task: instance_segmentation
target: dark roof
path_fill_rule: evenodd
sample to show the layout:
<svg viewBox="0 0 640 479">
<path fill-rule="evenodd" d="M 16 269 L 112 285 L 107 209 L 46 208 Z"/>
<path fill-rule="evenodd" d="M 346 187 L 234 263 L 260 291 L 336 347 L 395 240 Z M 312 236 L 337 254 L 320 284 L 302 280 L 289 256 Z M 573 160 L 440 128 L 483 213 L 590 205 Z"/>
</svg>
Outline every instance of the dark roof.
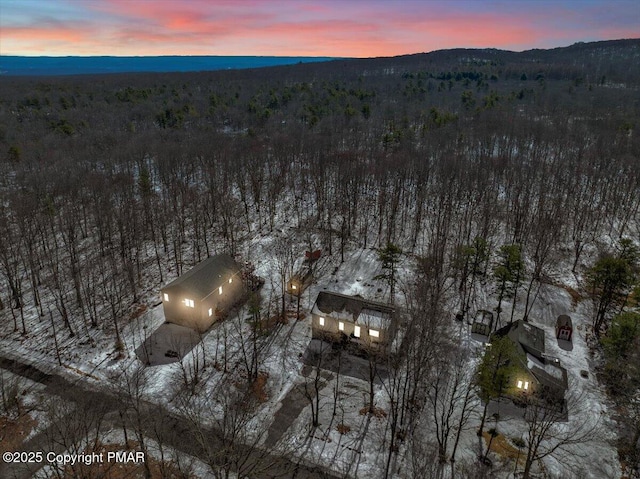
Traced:
<svg viewBox="0 0 640 479">
<path fill-rule="evenodd" d="M 187 291 L 198 295 L 198 299 L 203 299 L 231 277 L 241 271 L 238 265 L 228 254 L 220 254 L 209 258 L 199 263 L 187 272 L 183 274 L 162 288 L 162 291 L 170 289 L 178 289 L 182 291 Z"/>
<path fill-rule="evenodd" d="M 329 315 L 340 316 L 347 315 L 355 323 L 363 309 L 377 311 L 389 314 L 393 313 L 393 308 L 389 305 L 382 303 L 367 300 L 361 297 L 344 295 L 339 293 L 321 291 L 318 295 L 313 310 L 316 314 L 319 312 Z"/>
<path fill-rule="evenodd" d="M 537 366 L 533 366 L 529 369 L 539 383 L 548 388 L 556 391 L 564 393 L 568 387 L 567 370 L 559 365 L 547 364 L 544 369 Z"/>
<path fill-rule="evenodd" d="M 540 359 L 544 361 L 543 354 L 545 351 L 545 331 L 522 320 L 518 320 L 498 330 L 495 334 L 499 336 L 507 336 L 518 345 L 526 352 L 532 354 Z"/>
<path fill-rule="evenodd" d="M 572 322 L 571 318 L 567 315 L 559 315 L 557 319 L 556 326 L 559 327 L 565 327 L 572 328 Z"/>
</svg>

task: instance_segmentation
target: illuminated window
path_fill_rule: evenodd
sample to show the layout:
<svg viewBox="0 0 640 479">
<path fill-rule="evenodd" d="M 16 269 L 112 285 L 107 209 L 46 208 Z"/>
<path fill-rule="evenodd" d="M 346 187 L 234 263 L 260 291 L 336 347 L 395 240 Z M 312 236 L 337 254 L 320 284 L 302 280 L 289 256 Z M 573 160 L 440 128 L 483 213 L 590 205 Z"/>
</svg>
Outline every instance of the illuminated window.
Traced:
<svg viewBox="0 0 640 479">
<path fill-rule="evenodd" d="M 529 382 L 525 382 L 524 385 L 524 389 L 527 390 L 528 390 L 529 384 Z"/>
<path fill-rule="evenodd" d="M 355 326 L 354 329 L 354 337 L 359 338 L 360 336 L 360 326 Z"/>
<path fill-rule="evenodd" d="M 517 383 L 517 387 L 520 389 L 522 389 L 523 383 L 520 379 Z"/>
<path fill-rule="evenodd" d="M 291 290 L 296 290 L 297 288 L 297 286 L 292 284 L 291 288 L 293 289 Z"/>
<path fill-rule="evenodd" d="M 186 306 L 189 307 L 194 308 L 195 306 L 194 300 L 190 299 L 185 299 L 184 301 Z"/>
<path fill-rule="evenodd" d="M 169 295 L 166 293 L 164 293 L 164 301 L 168 302 L 169 300 Z"/>
<path fill-rule="evenodd" d="M 379 331 L 377 330 L 370 329 L 369 332 L 369 336 L 375 338 L 379 338 Z"/>
<path fill-rule="evenodd" d="M 339 329 L 340 331 L 344 331 L 344 322 L 339 322 Z"/>
<path fill-rule="evenodd" d="M 219 293 L 221 296 L 222 292 L 222 286 L 220 286 L 219 289 Z"/>
<path fill-rule="evenodd" d="M 229 284 L 233 283 L 232 282 L 232 277 L 230 277 L 228 281 Z"/>
<path fill-rule="evenodd" d="M 209 308 L 208 311 L 208 315 L 211 316 L 212 316 L 213 312 L 212 308 Z"/>
<path fill-rule="evenodd" d="M 324 326 L 325 324 L 325 318 L 323 317 L 319 317 L 319 324 L 320 326 Z"/>
</svg>

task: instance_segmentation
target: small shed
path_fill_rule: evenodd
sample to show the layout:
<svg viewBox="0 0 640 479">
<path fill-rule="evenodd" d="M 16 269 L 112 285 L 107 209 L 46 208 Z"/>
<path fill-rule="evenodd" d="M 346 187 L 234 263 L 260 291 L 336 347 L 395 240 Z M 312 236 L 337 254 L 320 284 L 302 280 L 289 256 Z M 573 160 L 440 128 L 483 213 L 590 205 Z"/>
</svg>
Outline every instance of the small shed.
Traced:
<svg viewBox="0 0 640 479">
<path fill-rule="evenodd" d="M 472 325 L 472 333 L 488 336 L 490 335 L 492 330 L 493 324 L 493 313 L 489 311 L 483 310 L 478 310 L 475 315 Z"/>
<path fill-rule="evenodd" d="M 305 262 L 311 263 L 312 262 L 316 261 L 320 258 L 321 254 L 321 250 L 319 248 L 318 250 L 312 251 L 305 251 Z"/>
<path fill-rule="evenodd" d="M 312 283 L 313 277 L 311 270 L 307 269 L 306 271 L 300 271 L 296 273 L 291 277 L 287 283 L 286 288 L 287 292 L 292 295 L 297 296 L 301 295 L 308 286 Z"/>
<path fill-rule="evenodd" d="M 572 322 L 571 318 L 567 315 L 562 315 L 558 316 L 556 323 L 556 335 L 557 339 L 571 341 L 573 329 Z"/>
</svg>

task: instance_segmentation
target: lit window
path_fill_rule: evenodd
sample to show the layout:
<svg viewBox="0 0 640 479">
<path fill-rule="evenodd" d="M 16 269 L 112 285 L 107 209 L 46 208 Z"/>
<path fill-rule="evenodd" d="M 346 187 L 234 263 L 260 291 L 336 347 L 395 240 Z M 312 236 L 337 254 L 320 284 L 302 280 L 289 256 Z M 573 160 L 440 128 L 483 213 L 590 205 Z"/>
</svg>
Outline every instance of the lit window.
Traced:
<svg viewBox="0 0 640 479">
<path fill-rule="evenodd" d="M 354 329 L 354 337 L 359 338 L 360 336 L 360 326 L 355 326 Z"/>
<path fill-rule="evenodd" d="M 232 282 L 232 277 L 230 277 L 228 281 L 229 284 L 233 283 Z"/>
<path fill-rule="evenodd" d="M 297 286 L 292 284 L 291 288 L 293 289 L 291 290 L 296 290 L 297 288 Z"/>
<path fill-rule="evenodd" d="M 319 324 L 320 326 L 324 326 L 325 324 L 325 318 L 323 317 L 319 317 Z"/>
<path fill-rule="evenodd" d="M 164 293 L 164 301 L 168 302 L 169 300 L 169 295 L 166 293 Z"/>
<path fill-rule="evenodd" d="M 522 389 L 523 383 L 520 379 L 517 383 L 517 387 L 520 389 Z"/>
<path fill-rule="evenodd" d="M 185 305 L 188 307 L 194 308 L 195 306 L 194 300 L 190 299 L 185 299 Z"/>
<path fill-rule="evenodd" d="M 340 331 L 344 331 L 344 322 L 339 322 L 339 329 Z"/>
<path fill-rule="evenodd" d="M 369 332 L 369 336 L 375 338 L 379 338 L 379 331 L 377 330 L 370 329 Z"/>
<path fill-rule="evenodd" d="M 212 308 L 209 308 L 208 311 L 208 315 L 211 316 L 212 316 L 213 312 Z"/>
<path fill-rule="evenodd" d="M 529 382 L 525 382 L 524 385 L 524 389 L 527 390 L 528 390 L 529 384 Z"/>
<path fill-rule="evenodd" d="M 221 296 L 222 292 L 222 286 L 220 286 L 219 289 L 219 293 Z"/>
</svg>

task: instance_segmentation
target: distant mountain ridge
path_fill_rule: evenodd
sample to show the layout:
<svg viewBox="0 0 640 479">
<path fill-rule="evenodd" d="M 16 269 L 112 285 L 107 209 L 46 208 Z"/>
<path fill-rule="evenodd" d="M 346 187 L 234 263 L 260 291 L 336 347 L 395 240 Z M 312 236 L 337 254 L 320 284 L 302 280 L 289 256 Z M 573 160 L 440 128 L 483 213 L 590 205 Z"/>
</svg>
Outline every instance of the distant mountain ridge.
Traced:
<svg viewBox="0 0 640 479">
<path fill-rule="evenodd" d="M 592 42 L 580 42 L 567 46 L 545 49 L 534 49 L 518 52 L 493 48 L 455 48 L 387 57 L 356 58 L 340 57 L 233 56 L 172 56 L 128 57 L 99 56 L 93 57 L 40 57 L 0 56 L 0 76 L 57 76 L 87 74 L 178 73 L 235 70 L 234 76 L 254 75 L 252 69 L 270 67 L 286 67 L 279 73 L 295 77 L 339 71 L 343 73 L 378 74 L 410 70 L 477 68 L 487 64 L 517 66 L 532 70 L 537 65 L 555 68 L 557 76 L 565 76 L 573 70 L 573 75 L 588 72 L 591 76 L 604 75 L 610 80 L 637 82 L 640 78 L 640 39 L 620 39 Z M 296 68 L 300 64 L 305 64 L 304 69 Z"/>
<path fill-rule="evenodd" d="M 346 62 L 374 65 L 379 64 L 388 67 L 402 68 L 406 65 L 428 67 L 432 65 L 445 65 L 454 66 L 464 64 L 481 64 L 485 62 L 534 64 L 532 63 L 569 65 L 585 61 L 630 62 L 628 66 L 633 68 L 640 64 L 640 38 L 601 41 L 595 42 L 580 42 L 567 46 L 544 49 L 532 49 L 519 52 L 492 48 L 458 48 L 437 50 L 430 52 L 418 53 L 388 57 L 353 59 L 345 59 Z"/>
<path fill-rule="evenodd" d="M 287 67 L 287 75 L 323 75 L 330 71 L 340 71 L 342 75 L 350 74 L 361 75 L 388 75 L 415 72 L 439 72 L 489 69 L 520 71 L 535 75 L 543 71 L 549 79 L 569 78 L 573 80 L 599 82 L 605 77 L 608 82 L 612 81 L 636 85 L 640 83 L 640 38 L 586 42 L 580 42 L 567 46 L 545 49 L 535 49 L 518 52 L 493 48 L 457 48 L 388 57 L 339 59 L 305 66 L 304 70 L 295 67 Z"/>
<path fill-rule="evenodd" d="M 333 57 L 297 57 L 275 56 L 155 56 L 125 57 L 103 56 L 79 57 L 75 56 L 61 57 L 48 57 L 0 56 L 0 76 L 32 76 L 120 73 L 162 72 L 187 72 L 255 68 L 327 61 L 337 59 Z"/>
</svg>

